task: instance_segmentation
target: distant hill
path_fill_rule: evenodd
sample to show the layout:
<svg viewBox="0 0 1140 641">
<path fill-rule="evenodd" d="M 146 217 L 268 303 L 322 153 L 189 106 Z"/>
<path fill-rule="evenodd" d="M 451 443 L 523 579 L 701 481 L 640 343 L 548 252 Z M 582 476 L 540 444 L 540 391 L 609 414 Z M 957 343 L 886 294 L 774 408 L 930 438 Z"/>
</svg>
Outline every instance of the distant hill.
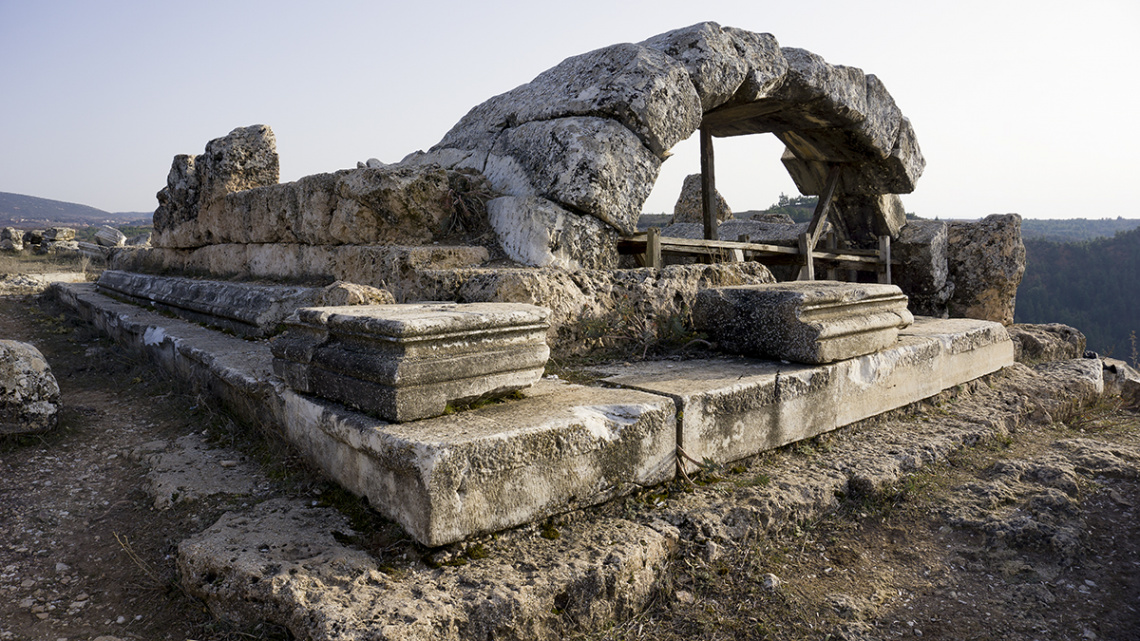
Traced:
<svg viewBox="0 0 1140 641">
<path fill-rule="evenodd" d="M 1131 336 L 1140 333 L 1140 297 L 1136 286 L 1140 281 L 1140 227 L 1114 236 L 1085 242 L 1065 243 L 1037 240 L 1026 240 L 1026 272 L 1017 294 L 1015 320 L 1020 323 L 1063 323 L 1080 329 L 1088 337 L 1088 349 L 1132 362 L 1134 345 Z"/>
<path fill-rule="evenodd" d="M 1040 240 L 1058 242 L 1073 242 L 1088 241 L 1097 238 L 1111 238 L 1119 232 L 1129 231 L 1140 227 L 1140 219 L 1125 219 L 1119 217 L 1115 219 L 1083 219 L 1048 220 L 1022 219 L 1022 240 Z"/>
<path fill-rule="evenodd" d="M 4 192 L 0 192 L 0 225 L 26 228 L 53 224 L 77 226 L 82 225 L 115 224 L 143 221 L 150 222 L 152 212 L 132 212 L 112 213 L 85 205 Z"/>
</svg>

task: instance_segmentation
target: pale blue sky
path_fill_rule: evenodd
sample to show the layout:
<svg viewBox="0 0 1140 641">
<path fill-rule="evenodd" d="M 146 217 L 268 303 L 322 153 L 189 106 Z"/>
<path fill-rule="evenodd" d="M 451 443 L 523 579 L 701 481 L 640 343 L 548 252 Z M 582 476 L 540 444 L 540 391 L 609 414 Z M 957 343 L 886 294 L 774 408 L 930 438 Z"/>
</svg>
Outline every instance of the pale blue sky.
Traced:
<svg viewBox="0 0 1140 641">
<path fill-rule="evenodd" d="M 372 156 L 392 163 L 410 152 L 432 146 L 472 105 L 521 84 L 567 57 L 610 44 L 637 40 L 705 20 L 775 35 L 782 45 L 806 48 L 837 64 L 856 66 L 881 78 L 916 129 L 928 166 L 914 193 L 903 197 L 908 210 L 929 217 L 975 217 L 1012 211 L 1031 218 L 1140 216 L 1134 193 L 1140 146 L 1137 106 L 1140 102 L 1140 4 L 1134 0 L 1036 1 L 736 1 L 419 2 L 212 2 L 0 0 L 0 190 L 86 204 L 110 211 L 152 211 L 175 153 L 201 153 L 207 141 L 246 124 L 266 123 L 276 131 L 283 181 L 348 167 Z M 795 188 L 779 163 L 781 145 L 771 135 L 717 140 L 718 186 L 734 210 L 764 208 Z M 645 211 L 671 211 L 684 175 L 699 171 L 695 137 L 676 146 Z"/>
</svg>

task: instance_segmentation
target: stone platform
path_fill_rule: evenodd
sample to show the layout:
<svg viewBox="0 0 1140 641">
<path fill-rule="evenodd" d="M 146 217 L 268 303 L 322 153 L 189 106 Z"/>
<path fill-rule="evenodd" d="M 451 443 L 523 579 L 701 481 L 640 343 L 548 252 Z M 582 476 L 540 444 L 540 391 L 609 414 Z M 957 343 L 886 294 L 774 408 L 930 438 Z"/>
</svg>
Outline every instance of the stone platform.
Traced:
<svg viewBox="0 0 1140 641">
<path fill-rule="evenodd" d="M 402 525 L 420 544 L 437 546 L 605 501 L 673 477 L 677 444 L 696 460 L 731 461 L 908 404 L 1012 363 L 1012 344 L 1001 325 L 979 321 L 921 319 L 903 332 L 896 346 L 878 353 L 824 366 L 787 365 L 748 358 L 641 364 L 612 368 L 604 382 L 611 387 L 573 385 L 545 379 L 515 399 L 434 419 L 390 424 L 339 405 L 295 392 L 273 374 L 269 342 L 244 340 L 110 299 L 87 284 L 54 284 L 52 291 L 59 300 L 118 341 L 153 360 L 196 391 L 216 397 L 245 421 L 279 430 L 315 465 L 351 491 L 368 497 L 372 507 Z"/>
<path fill-rule="evenodd" d="M 698 461 L 729 462 L 813 436 L 927 398 L 949 388 L 993 372 L 1013 363 L 1013 345 L 1004 327 L 994 322 L 965 319 L 935 319 L 919 317 L 913 326 L 899 331 L 900 336 L 895 345 L 882 351 L 826 365 L 809 365 L 736 357 L 675 362 L 647 362 L 604 368 L 605 383 L 669 396 L 677 402 L 679 411 L 678 443 L 688 456 Z"/>
</svg>

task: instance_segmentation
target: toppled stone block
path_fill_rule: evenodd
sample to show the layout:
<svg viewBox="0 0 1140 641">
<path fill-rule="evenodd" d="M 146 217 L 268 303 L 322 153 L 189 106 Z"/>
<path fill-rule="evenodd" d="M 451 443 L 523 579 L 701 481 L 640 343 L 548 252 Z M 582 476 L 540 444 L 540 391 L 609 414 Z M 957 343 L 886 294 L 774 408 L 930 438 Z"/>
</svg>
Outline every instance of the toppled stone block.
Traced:
<svg viewBox="0 0 1140 641">
<path fill-rule="evenodd" d="M 1081 358 L 1084 354 L 1086 346 L 1086 337 L 1077 329 L 1063 324 L 1056 323 L 1035 325 L 1029 324 L 1014 324 L 1006 327 L 1015 346 L 1015 360 L 1028 366 L 1040 363 Z"/>
<path fill-rule="evenodd" d="M 22 251 L 24 247 L 23 232 L 12 227 L 7 227 L 0 231 L 0 249 L 7 251 Z"/>
<path fill-rule="evenodd" d="M 913 220 L 903 227 L 897 240 L 892 243 L 891 252 L 893 262 L 892 279 L 908 297 L 910 308 L 913 314 L 943 318 L 947 316 L 947 303 L 953 290 L 953 284 L 949 279 L 948 254 L 948 235 L 946 223 L 932 220 Z"/>
<path fill-rule="evenodd" d="M 550 352 L 545 340 L 550 310 L 532 305 L 483 303 L 469 304 L 440 303 L 371 306 L 302 308 L 286 321 L 287 332 L 273 341 L 274 371 L 294 389 L 361 409 L 392 421 L 410 421 L 444 414 L 447 407 L 505 395 L 530 385 L 541 377 Z"/>
<path fill-rule="evenodd" d="M 901 117 L 897 137 L 887 157 L 869 157 L 842 164 L 836 194 L 903 194 L 912 192 L 925 167 L 925 160 L 918 146 L 917 137 L 908 118 Z M 800 192 L 806 195 L 821 195 L 825 189 L 830 168 L 834 161 L 821 159 L 799 157 L 793 149 L 787 148 L 782 156 L 781 160 Z"/>
<path fill-rule="evenodd" d="M 680 195 L 674 209 L 673 223 L 701 223 L 703 232 L 703 192 L 701 178 L 701 174 L 691 174 L 685 178 Z M 732 212 L 727 203 L 718 190 L 715 194 L 716 215 L 718 223 L 733 217 Z"/>
<path fill-rule="evenodd" d="M 339 280 L 322 289 L 317 298 L 318 300 L 317 306 L 381 305 L 393 304 L 396 302 L 392 293 L 384 289 Z"/>
<path fill-rule="evenodd" d="M 36 245 L 42 243 L 44 231 L 42 230 L 28 230 L 23 233 L 22 241 L 26 245 Z"/>
<path fill-rule="evenodd" d="M 571 212 L 544 198 L 507 196 L 494 199 L 487 203 L 488 218 L 507 257 L 522 264 L 534 267 L 554 267 L 567 270 L 590 269 L 614 269 L 618 262 L 617 246 L 618 232 L 596 218 Z"/>
<path fill-rule="evenodd" d="M 892 285 L 843 283 L 830 281 L 801 281 L 764 285 L 710 288 L 699 293 L 694 309 L 694 325 L 710 334 L 721 348 L 731 353 L 773 357 L 796 362 L 818 364 L 842 360 L 874 352 L 893 345 L 897 341 L 899 330 L 913 323 L 913 316 L 906 308 L 907 300 L 898 287 Z"/>
<path fill-rule="evenodd" d="M 96 244 L 105 247 L 119 247 L 125 245 L 127 240 L 126 236 L 120 230 L 107 226 L 102 226 L 95 234 L 95 238 Z"/>
<path fill-rule="evenodd" d="M 1106 394 L 1125 396 L 1124 387 L 1131 387 L 1130 380 L 1140 389 L 1140 372 L 1124 361 L 1111 358 L 1102 358 L 1103 374 Z M 1136 405 L 1136 409 L 1140 409 L 1140 405 Z M 1140 401 L 1140 396 L 1135 400 Z"/>
<path fill-rule="evenodd" d="M 948 222 L 948 255 L 949 277 L 954 284 L 953 294 L 947 303 L 950 316 L 991 320 L 1007 325 L 1013 323 L 1017 289 L 1025 270 L 1025 248 L 1021 238 L 1021 218 L 1018 214 L 990 215 L 978 222 Z"/>
<path fill-rule="evenodd" d="M 45 358 L 33 345 L 11 340 L 0 340 L 0 436 L 37 433 L 48 431 L 57 425 L 60 406 L 60 389 Z"/>
<path fill-rule="evenodd" d="M 63 227 L 52 227 L 43 232 L 42 238 L 42 242 L 61 242 L 74 241 L 76 234 L 76 230 L 71 228 Z"/>
</svg>

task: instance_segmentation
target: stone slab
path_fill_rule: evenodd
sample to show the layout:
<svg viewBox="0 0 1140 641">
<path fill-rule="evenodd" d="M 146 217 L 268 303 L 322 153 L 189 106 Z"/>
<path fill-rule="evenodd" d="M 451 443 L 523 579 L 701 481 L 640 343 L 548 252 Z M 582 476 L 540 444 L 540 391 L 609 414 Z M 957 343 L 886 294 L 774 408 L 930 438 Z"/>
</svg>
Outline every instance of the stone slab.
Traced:
<svg viewBox="0 0 1140 641">
<path fill-rule="evenodd" d="M 538 306 L 510 303 L 434 303 L 420 304 L 301 308 L 286 321 L 287 332 L 273 341 L 274 371 L 295 390 L 353 406 L 391 421 L 406 421 L 442 415 L 449 406 L 502 396 L 532 384 L 541 377 L 550 352 L 545 340 L 550 310 Z"/>
<path fill-rule="evenodd" d="M 832 362 L 866 354 L 892 346 L 897 339 L 899 329 L 913 323 L 913 315 L 906 309 L 907 300 L 897 286 L 882 284 L 862 284 L 831 281 L 796 281 L 782 283 L 710 288 L 700 292 L 694 305 L 693 316 L 694 326 L 709 333 L 724 351 L 737 354 L 772 357 L 796 362 L 816 364 Z"/>
<path fill-rule="evenodd" d="M 913 326 L 901 331 L 896 346 L 876 353 L 818 367 L 739 357 L 673 362 L 645 362 L 603 369 L 605 383 L 670 396 L 681 410 L 678 443 L 691 459 L 726 463 L 813 436 L 922 400 L 949 388 L 993 372 L 1013 363 L 1013 345 L 1003 327 L 997 323 L 971 320 L 918 318 Z"/>
<path fill-rule="evenodd" d="M 299 394 L 271 374 L 272 355 L 267 341 L 247 341 L 110 299 L 98 293 L 93 284 L 57 284 L 51 289 L 56 298 L 121 344 L 150 359 L 183 382 L 190 391 L 218 398 L 245 422 L 280 431 L 312 463 L 354 493 L 367 496 L 373 508 L 401 524 L 421 544 L 436 546 L 526 523 L 581 506 L 593 505 L 673 477 L 677 410 L 672 399 L 642 392 L 579 386 L 545 380 L 522 393 L 524 398 L 424 421 L 393 425 L 348 409 L 342 405 Z"/>
<path fill-rule="evenodd" d="M 321 299 L 321 289 L 311 287 L 253 284 L 159 276 L 111 270 L 102 273 L 97 283 L 100 290 L 137 304 L 150 305 L 185 318 L 230 330 L 241 335 L 261 337 L 273 334 L 281 323 L 297 308 L 319 304 Z"/>
</svg>

